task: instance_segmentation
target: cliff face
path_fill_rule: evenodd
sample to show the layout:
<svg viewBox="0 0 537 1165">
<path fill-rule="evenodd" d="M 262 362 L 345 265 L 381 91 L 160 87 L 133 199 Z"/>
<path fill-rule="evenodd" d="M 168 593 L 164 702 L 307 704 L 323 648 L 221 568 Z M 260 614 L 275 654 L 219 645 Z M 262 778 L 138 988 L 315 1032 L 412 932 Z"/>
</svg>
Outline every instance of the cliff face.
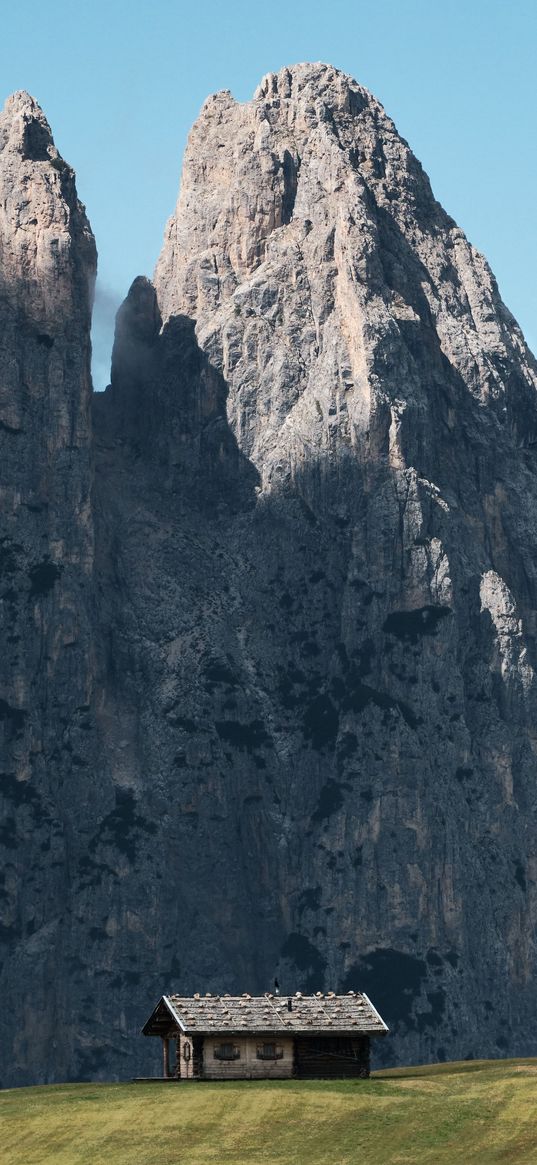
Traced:
<svg viewBox="0 0 537 1165">
<path fill-rule="evenodd" d="M 21 1000 L 29 1031 L 34 1030 L 35 977 L 43 975 L 45 928 L 58 919 L 66 946 L 50 954 L 39 1019 L 59 1043 L 41 1062 L 20 1041 L 19 1003 L 10 1024 L 16 1049 L 6 1077 L 18 1081 L 156 1070 L 159 1052 L 135 1037 L 146 1013 L 163 990 L 366 990 L 395 1033 L 378 1049 L 389 1062 L 530 1052 L 537 1032 L 533 986 L 536 929 L 536 366 L 487 266 L 434 199 L 426 175 L 373 97 L 327 66 L 302 65 L 265 78 L 251 103 L 217 93 L 203 109 L 188 143 L 178 210 L 168 226 L 154 284 L 136 279 L 118 317 L 110 388 L 95 397 L 94 573 L 90 584 L 87 321 L 81 274 L 91 268 L 91 242 L 77 202 L 56 201 L 76 242 L 68 280 L 53 280 L 52 316 L 73 348 L 60 383 L 35 365 L 35 390 L 45 404 L 6 478 L 14 492 L 23 486 L 22 462 L 45 474 L 51 496 L 61 461 L 48 450 L 59 411 L 80 427 L 55 513 L 60 541 L 41 512 L 6 508 L 11 537 L 23 545 L 27 583 L 17 585 L 27 639 L 19 646 L 20 687 L 6 688 L 4 726 L 19 747 L 30 716 L 35 738 L 52 733 L 27 770 L 10 768 L 24 823 L 36 797 L 54 795 L 63 833 L 43 818 L 39 885 L 25 898 L 22 865 L 33 877 L 37 832 L 14 850 L 9 909 L 27 926 L 31 907 L 41 910 L 39 930 L 13 933 L 4 975 L 7 998 Z M 30 610 L 45 610 L 51 646 L 38 646 L 27 616 L 33 522 L 59 575 Z M 28 383 L 8 383 L 4 440 L 20 441 L 18 406 Z M 33 360 L 31 338 L 18 325 L 2 346 Z M 61 174 L 47 144 L 45 157 L 24 163 L 44 178 Z M 69 652 L 60 649 L 76 593 L 78 633 Z M 84 716 L 85 751 L 73 733 Z"/>
<path fill-rule="evenodd" d="M 88 715 L 91 702 L 91 638 L 89 611 L 93 553 L 90 424 L 91 395 L 89 326 L 96 255 L 90 227 L 76 195 L 73 172 L 57 153 L 44 115 L 28 93 L 17 93 L 8 101 L 0 119 L 0 458 L 2 467 L 0 537 L 0 794 L 2 851 L 0 895 L 2 954 L 0 1039 L 4 1079 L 39 1079 L 54 1073 L 57 1059 L 65 1064 L 74 1033 L 62 1029 L 62 1017 L 69 1012 L 70 853 L 77 831 L 73 810 L 82 815 L 92 795 L 87 759 Z"/>
</svg>

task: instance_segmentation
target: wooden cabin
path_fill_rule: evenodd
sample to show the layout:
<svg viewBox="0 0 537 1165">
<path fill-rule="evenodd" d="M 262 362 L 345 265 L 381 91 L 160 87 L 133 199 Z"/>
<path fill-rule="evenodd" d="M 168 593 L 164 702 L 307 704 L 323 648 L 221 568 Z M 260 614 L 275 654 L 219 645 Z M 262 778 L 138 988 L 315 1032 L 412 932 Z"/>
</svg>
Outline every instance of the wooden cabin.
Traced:
<svg viewBox="0 0 537 1165">
<path fill-rule="evenodd" d="M 159 1037 L 162 1042 L 162 1079 L 193 1080 L 283 1078 L 369 1077 L 371 1038 L 386 1035 L 388 1028 L 366 994 L 351 991 L 341 997 L 334 993 L 307 995 L 298 992 L 291 997 L 268 994 L 261 997 L 221 995 L 163 996 L 142 1030 L 145 1036 Z"/>
</svg>

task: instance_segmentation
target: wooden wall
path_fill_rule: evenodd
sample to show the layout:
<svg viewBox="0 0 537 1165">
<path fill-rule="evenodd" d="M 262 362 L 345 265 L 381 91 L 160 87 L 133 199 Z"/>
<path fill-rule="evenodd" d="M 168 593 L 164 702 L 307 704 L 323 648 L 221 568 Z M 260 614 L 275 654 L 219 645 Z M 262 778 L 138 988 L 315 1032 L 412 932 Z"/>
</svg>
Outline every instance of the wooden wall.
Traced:
<svg viewBox="0 0 537 1165">
<path fill-rule="evenodd" d="M 217 1036 L 204 1037 L 203 1052 L 203 1078 L 208 1079 L 230 1079 L 289 1078 L 293 1075 L 294 1063 L 294 1040 L 288 1037 L 276 1038 L 275 1042 L 278 1050 L 283 1050 L 283 1057 L 275 1060 L 257 1059 L 257 1048 L 262 1046 L 264 1041 L 258 1037 L 236 1036 L 226 1037 L 225 1041 Z M 222 1042 L 229 1042 L 239 1049 L 240 1058 L 232 1060 L 221 1060 L 215 1057 L 214 1050 Z"/>
<path fill-rule="evenodd" d="M 186 1036 L 181 1033 L 176 1040 L 176 1055 L 175 1072 L 172 1068 L 172 1074 L 181 1079 L 193 1079 L 194 1075 L 194 1049 L 192 1037 Z"/>
<path fill-rule="evenodd" d="M 370 1070 L 370 1037 L 301 1036 L 286 1036 L 275 1040 L 277 1050 L 283 1052 L 282 1057 L 274 1060 L 258 1058 L 257 1052 L 267 1040 L 254 1035 L 222 1036 L 216 1035 L 210 1036 L 178 1034 L 175 1028 L 175 1039 L 169 1039 L 169 1074 L 179 1079 L 282 1079 L 294 1077 L 315 1079 L 338 1078 L 367 1078 Z M 239 1057 L 228 1060 L 220 1059 L 214 1052 L 223 1043 L 232 1044 L 239 1052 Z"/>
<path fill-rule="evenodd" d="M 370 1071 L 370 1037 L 319 1037 L 297 1036 L 295 1044 L 295 1075 L 299 1078 L 368 1078 Z"/>
</svg>

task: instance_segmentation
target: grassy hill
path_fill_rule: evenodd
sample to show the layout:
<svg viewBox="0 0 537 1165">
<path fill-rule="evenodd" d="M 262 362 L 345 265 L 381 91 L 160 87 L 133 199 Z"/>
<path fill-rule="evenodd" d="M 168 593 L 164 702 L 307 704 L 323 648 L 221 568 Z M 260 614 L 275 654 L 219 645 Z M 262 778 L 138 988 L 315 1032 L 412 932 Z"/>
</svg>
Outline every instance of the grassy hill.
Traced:
<svg viewBox="0 0 537 1165">
<path fill-rule="evenodd" d="M 534 1165 L 537 1161 L 537 1060 L 459 1063 L 381 1072 L 368 1081 L 314 1082 L 246 1082 L 169 1085 L 61 1085 L 0 1092 L 0 1122 L 3 1165 L 193 1165 L 258 1165 L 454 1165 Z"/>
</svg>

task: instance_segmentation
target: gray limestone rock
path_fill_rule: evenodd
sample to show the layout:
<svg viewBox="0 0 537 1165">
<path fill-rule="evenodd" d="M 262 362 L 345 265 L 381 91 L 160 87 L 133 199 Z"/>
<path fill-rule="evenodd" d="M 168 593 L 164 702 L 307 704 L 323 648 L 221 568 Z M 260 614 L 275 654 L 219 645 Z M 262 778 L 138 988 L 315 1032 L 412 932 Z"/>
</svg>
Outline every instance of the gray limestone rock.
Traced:
<svg viewBox="0 0 537 1165">
<path fill-rule="evenodd" d="M 91 512 L 87 378 L 87 283 L 92 246 L 79 206 L 58 188 L 53 221 L 64 215 L 72 245 L 65 278 L 47 283 L 49 251 L 7 265 L 6 305 L 22 271 L 35 271 L 52 318 L 38 332 L 73 347 L 60 381 L 34 365 L 41 414 L 28 431 L 24 464 L 12 461 L 3 479 L 14 497 L 40 465 L 50 494 L 64 482 L 54 510 L 58 542 L 41 511 L 31 518 L 11 501 L 1 508 L 27 573 L 39 565 L 25 523 L 32 521 L 59 576 L 38 603 L 47 609 L 47 648 L 25 624 L 19 687 L 5 686 L 3 727 L 19 742 L 47 738 L 14 785 L 21 839 L 7 851 L 7 922 L 18 919 L 4 964 L 5 1039 L 13 1041 L 5 1082 L 158 1072 L 158 1050 L 136 1037 L 145 1016 L 163 990 L 263 991 L 277 975 L 283 990 L 365 989 L 394 1031 L 378 1050 L 379 1063 L 531 1053 L 537 1032 L 534 995 L 536 890 L 536 683 L 537 413 L 535 364 L 485 262 L 435 200 L 426 176 L 378 102 L 350 78 L 325 65 L 299 65 L 265 78 L 249 104 L 221 92 L 207 101 L 189 139 L 177 212 L 169 223 L 154 282 L 136 279 L 118 316 L 110 388 L 93 399 L 95 471 Z M 31 104 L 37 157 L 24 162 L 34 183 L 63 175 L 40 111 Z M 77 430 L 69 490 L 48 450 L 60 414 Z M 4 372 L 6 442 L 19 442 L 24 386 Z M 18 323 L 2 343 L 10 375 L 35 356 Z M 53 798 L 58 821 L 30 833 L 34 798 Z M 22 178 L 15 148 L 0 166 L 10 191 Z M 2 132 L 27 143 L 17 99 Z M 79 623 L 72 655 L 62 643 L 75 600 Z M 48 1048 L 36 1062 L 32 1043 L 39 1024 Z M 14 211 L 2 245 L 12 249 L 17 239 Z M 40 185 L 24 212 L 39 221 Z M 64 656 L 75 661 L 72 685 L 66 684 Z"/>
<path fill-rule="evenodd" d="M 59 155 L 42 112 L 28 93 L 18 93 L 9 99 L 0 118 L 0 458 L 2 466 L 0 520 L 0 809 L 2 850 L 0 895 L 1 987 L 4 1003 L 0 1021 L 4 1081 L 50 1078 L 68 1060 L 75 1038 L 71 1018 L 66 1025 L 61 1018 L 76 1014 L 80 1000 L 71 994 L 72 922 L 71 865 L 80 829 L 95 795 L 92 771 L 93 627 L 91 616 L 93 555 L 90 344 L 89 332 L 96 253 L 84 209 L 77 199 L 73 172 Z"/>
</svg>

